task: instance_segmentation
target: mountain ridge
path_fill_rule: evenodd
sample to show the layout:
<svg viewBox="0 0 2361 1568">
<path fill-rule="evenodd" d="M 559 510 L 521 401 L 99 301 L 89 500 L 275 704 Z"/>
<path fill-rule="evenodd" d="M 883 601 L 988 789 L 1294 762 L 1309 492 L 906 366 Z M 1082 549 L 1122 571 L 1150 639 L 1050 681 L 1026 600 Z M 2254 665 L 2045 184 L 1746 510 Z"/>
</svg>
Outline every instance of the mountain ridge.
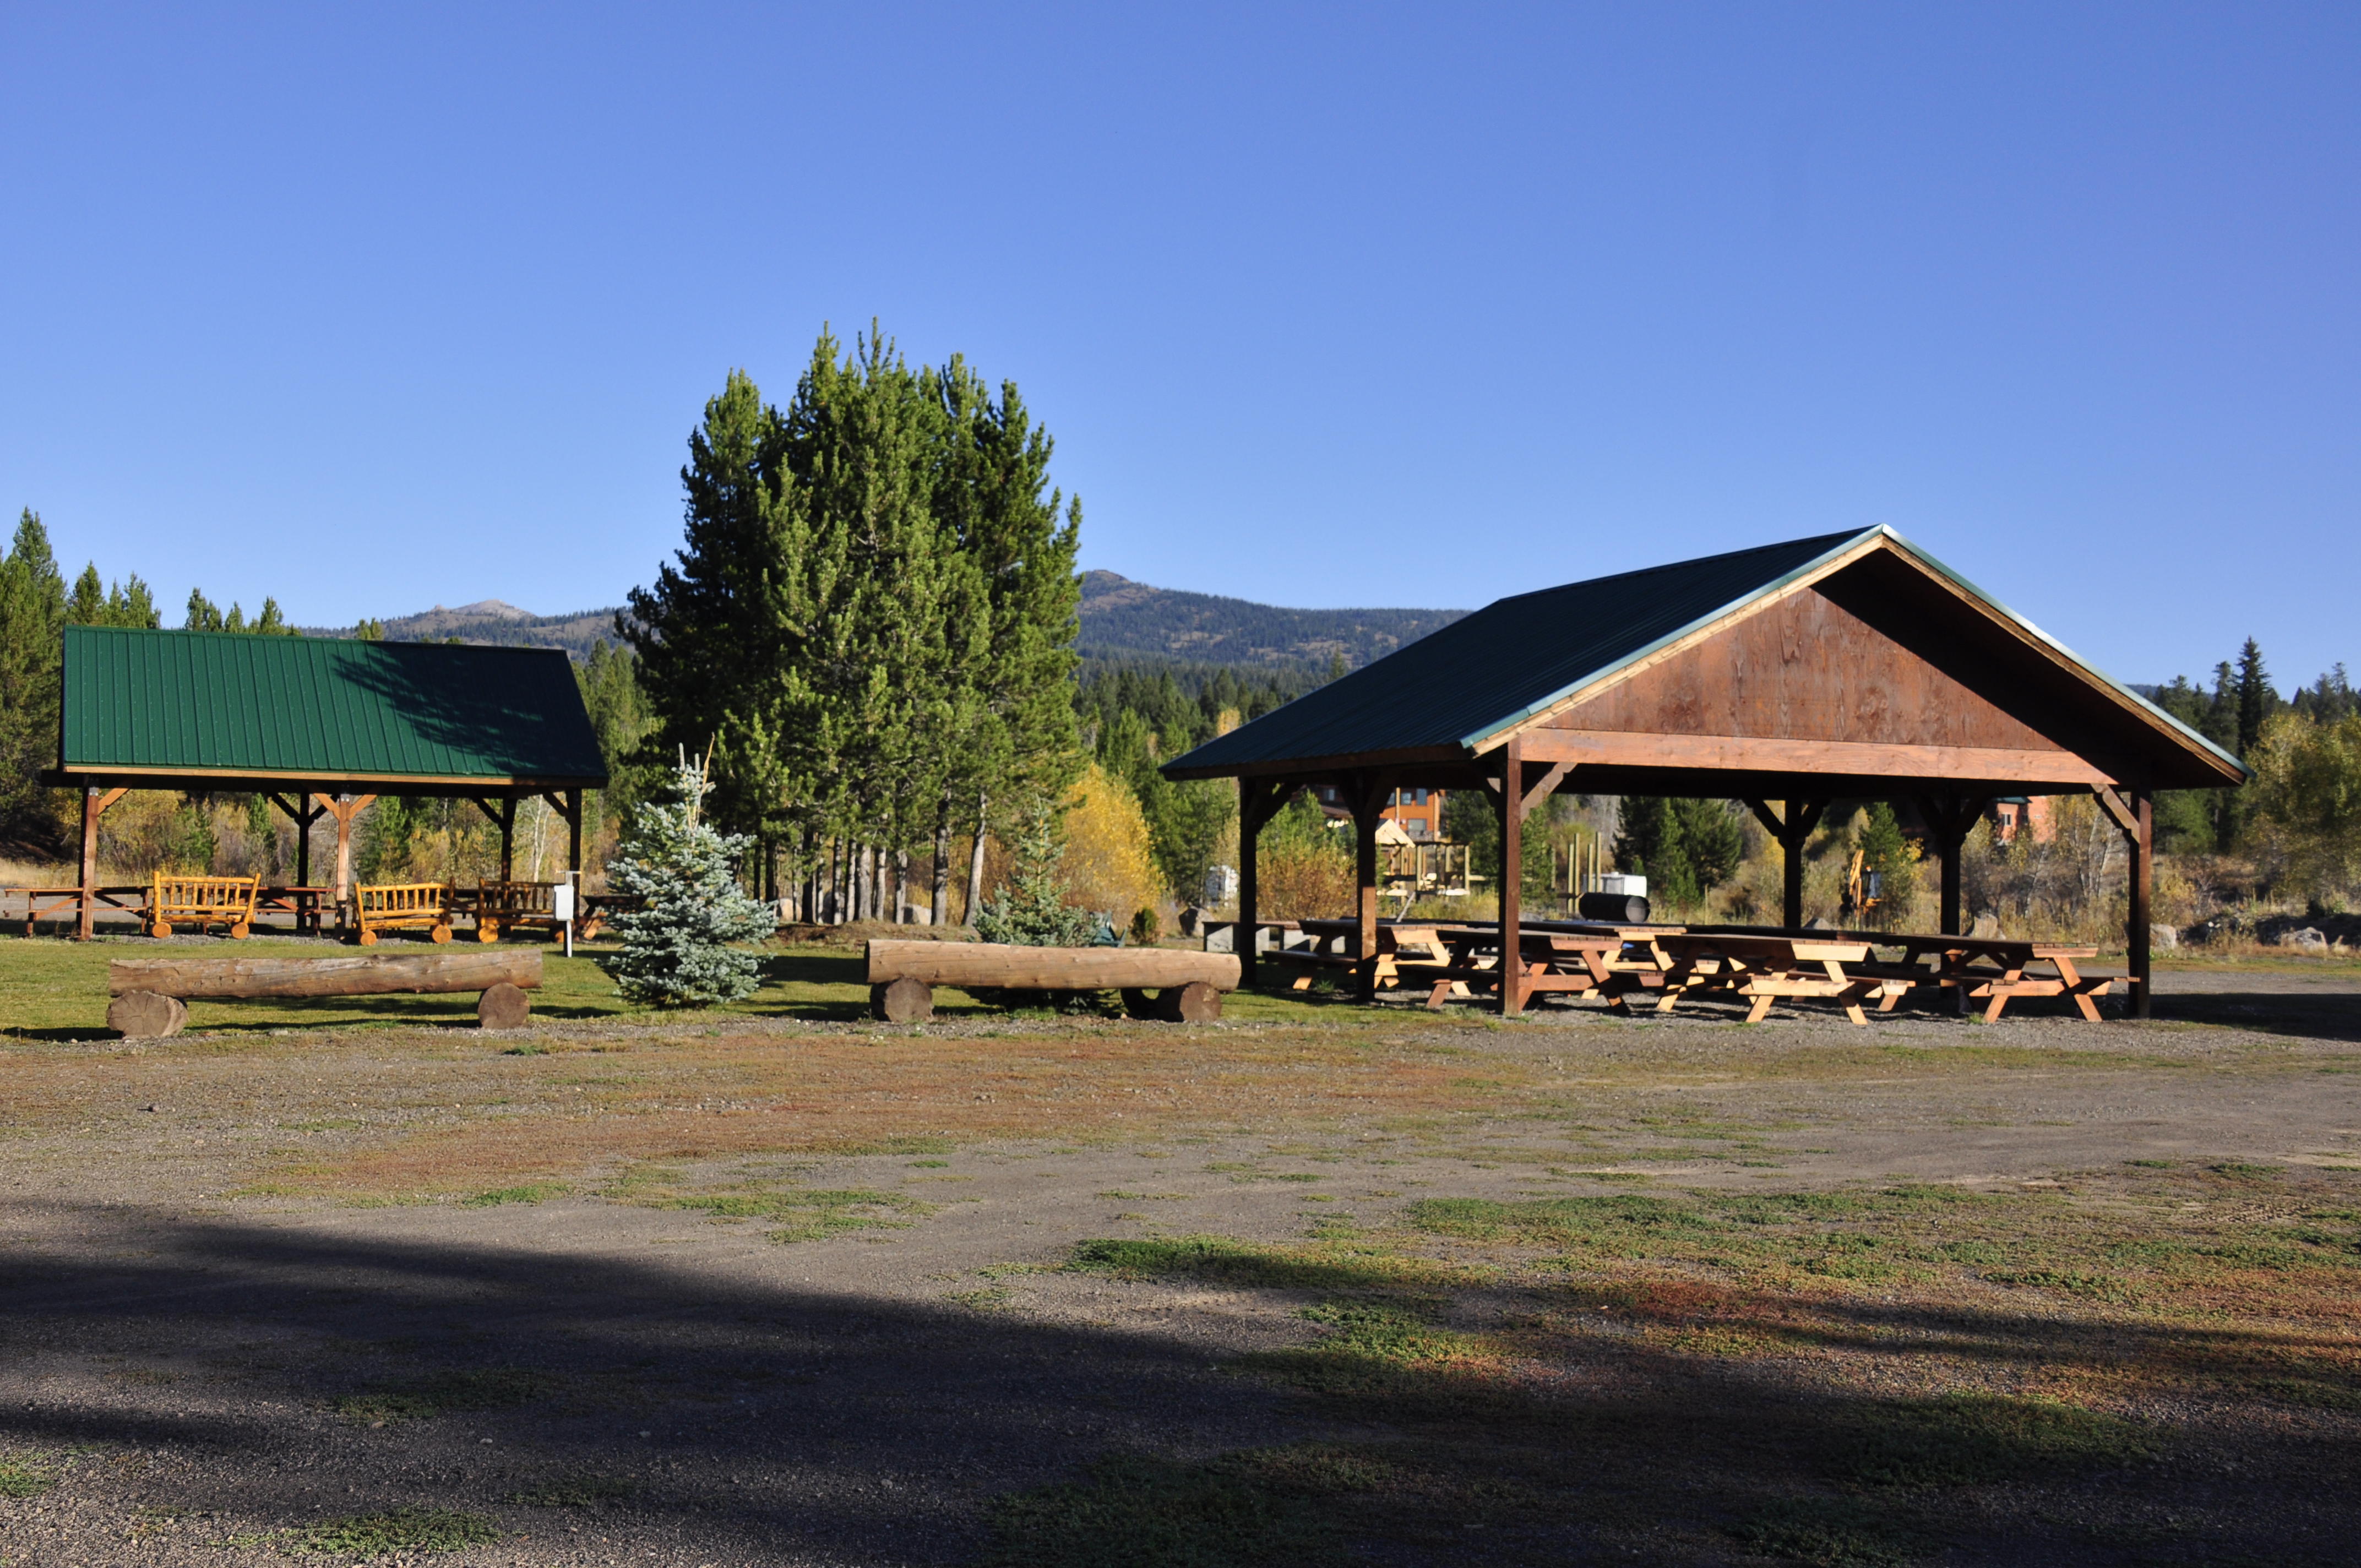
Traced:
<svg viewBox="0 0 2361 1568">
<path fill-rule="evenodd" d="M 1354 668 L 1368 663 L 1465 615 L 1461 610 L 1403 609 L 1300 609 L 1267 605 L 1246 599 L 1157 587 L 1104 569 L 1082 572 L 1078 651 L 1092 660 L 1235 665 L 1273 669 L 1323 668 L 1340 654 Z M 495 598 L 454 608 L 442 606 L 381 621 L 386 639 L 407 641 L 459 640 L 466 642 L 562 648 L 577 659 L 586 658 L 598 640 L 613 641 L 618 607 L 543 616 Z M 309 636 L 350 637 L 349 629 L 305 628 Z"/>
</svg>

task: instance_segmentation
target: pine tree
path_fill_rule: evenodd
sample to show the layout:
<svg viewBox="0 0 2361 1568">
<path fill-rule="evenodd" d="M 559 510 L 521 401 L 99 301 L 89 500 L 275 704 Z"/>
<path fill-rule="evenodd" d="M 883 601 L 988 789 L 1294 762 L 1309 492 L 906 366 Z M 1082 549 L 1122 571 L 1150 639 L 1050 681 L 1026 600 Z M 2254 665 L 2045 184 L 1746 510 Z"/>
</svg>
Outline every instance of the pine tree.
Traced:
<svg viewBox="0 0 2361 1568">
<path fill-rule="evenodd" d="M 1902 830 L 1891 804 L 1882 801 L 1872 804 L 1855 835 L 1854 848 L 1861 855 L 1864 880 L 1872 873 L 1878 877 L 1878 915 L 1883 924 L 1906 919 L 1916 889 L 1918 857 Z"/>
<path fill-rule="evenodd" d="M 608 966 L 621 992 L 632 1002 L 662 1007 L 708 1006 L 750 996 L 759 986 L 759 956 L 734 945 L 768 937 L 775 927 L 772 907 L 745 894 L 734 872 L 750 844 L 747 837 L 719 833 L 701 817 L 708 790 L 705 766 L 682 753 L 676 768 L 670 799 L 642 806 L 617 859 L 607 865 L 609 887 L 642 901 L 642 907 L 614 920 L 623 946 Z"/>
<path fill-rule="evenodd" d="M 59 728 L 60 632 L 66 620 L 67 592 L 38 515 L 25 509 L 5 558 L 0 558 L 0 832 L 53 848 L 60 841 L 57 817 L 36 773 L 54 762 Z"/>
<path fill-rule="evenodd" d="M 2258 643 L 2251 636 L 2245 642 L 2238 660 L 2235 687 L 2236 700 L 2236 753 L 2243 761 L 2252 750 L 2260 733 L 2262 724 L 2281 704 L 2271 687 Z"/>
<path fill-rule="evenodd" d="M 1027 946 L 1074 947 L 1090 945 L 1098 926 L 1091 912 L 1067 907 L 1060 869 L 1065 847 L 1060 812 L 1044 801 L 1027 811 L 1015 836 L 1014 885 L 1002 883 L 976 912 L 974 923 L 979 937 L 986 942 Z"/>
</svg>

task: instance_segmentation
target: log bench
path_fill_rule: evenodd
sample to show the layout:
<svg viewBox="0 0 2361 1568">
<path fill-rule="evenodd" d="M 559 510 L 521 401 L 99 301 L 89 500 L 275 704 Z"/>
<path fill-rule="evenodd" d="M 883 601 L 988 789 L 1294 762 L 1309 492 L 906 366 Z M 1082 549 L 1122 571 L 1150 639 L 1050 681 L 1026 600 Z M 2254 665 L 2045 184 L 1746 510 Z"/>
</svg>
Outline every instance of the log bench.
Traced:
<svg viewBox="0 0 2361 1568">
<path fill-rule="evenodd" d="M 495 1029 L 521 1028 L 529 1021 L 529 991 L 542 985 L 542 954 L 539 948 L 481 948 L 447 954 L 351 954 L 322 958 L 267 958 L 117 959 L 109 964 L 108 1026 L 132 1038 L 158 1038 L 176 1034 L 185 1024 L 189 999 L 252 999 L 479 992 L 478 1026 Z"/>
<path fill-rule="evenodd" d="M 1236 955 L 1147 948 L 1050 948 L 975 943 L 871 939 L 866 945 L 866 970 L 873 1015 L 884 1022 L 919 1022 L 932 1015 L 932 986 L 1043 991 L 1120 991 L 1131 1016 L 1178 1022 L 1204 1022 L 1220 1017 L 1222 992 L 1236 990 L 1241 968 Z"/>
</svg>

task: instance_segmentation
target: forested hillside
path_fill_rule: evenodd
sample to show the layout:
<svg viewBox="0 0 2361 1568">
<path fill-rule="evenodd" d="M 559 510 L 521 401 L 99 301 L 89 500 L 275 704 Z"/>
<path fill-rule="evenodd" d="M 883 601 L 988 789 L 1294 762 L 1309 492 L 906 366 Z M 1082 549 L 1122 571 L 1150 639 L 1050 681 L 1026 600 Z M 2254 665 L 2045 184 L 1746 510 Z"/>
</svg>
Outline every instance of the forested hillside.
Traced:
<svg viewBox="0 0 2361 1568">
<path fill-rule="evenodd" d="M 1078 651 L 1093 663 L 1176 662 L 1176 672 L 1188 680 L 1191 667 L 1245 666 L 1304 673 L 1279 678 L 1294 693 L 1310 672 L 1326 673 L 1340 655 L 1346 668 L 1357 668 L 1461 617 L 1466 611 L 1389 609 L 1321 610 L 1287 609 L 1240 599 L 1159 588 L 1104 571 L 1083 573 Z M 385 620 L 382 635 L 393 641 L 458 639 L 469 642 L 560 647 L 583 659 L 599 639 L 612 640 L 617 607 L 544 616 L 495 599 Z M 348 629 L 306 628 L 309 635 L 351 635 Z"/>
<path fill-rule="evenodd" d="M 1358 668 L 1464 616 L 1465 610 L 1385 609 L 1283 609 L 1229 598 L 1159 588 L 1104 570 L 1083 573 L 1080 647 L 1085 654 L 1145 654 L 1209 664 L 1329 667 L 1340 654 L 1347 667 Z"/>
</svg>

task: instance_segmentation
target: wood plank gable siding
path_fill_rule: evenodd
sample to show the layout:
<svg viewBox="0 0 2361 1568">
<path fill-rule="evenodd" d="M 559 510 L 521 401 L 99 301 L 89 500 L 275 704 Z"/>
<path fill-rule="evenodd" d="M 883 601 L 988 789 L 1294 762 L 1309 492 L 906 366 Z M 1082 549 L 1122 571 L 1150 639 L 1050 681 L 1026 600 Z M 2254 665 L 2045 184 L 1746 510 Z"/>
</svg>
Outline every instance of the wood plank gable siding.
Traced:
<svg viewBox="0 0 2361 1568">
<path fill-rule="evenodd" d="M 1525 756 L 1537 762 L 1800 773 L 1899 773 L 2076 785 L 2108 780 L 2111 773 L 1809 585 L 1784 596 L 1546 717 L 1526 733 Z"/>
<path fill-rule="evenodd" d="M 2068 748 L 1996 705 L 1918 653 L 1894 641 L 1813 587 L 1806 587 L 1560 711 L 1548 721 L 1549 728 L 2061 752 Z"/>
</svg>

